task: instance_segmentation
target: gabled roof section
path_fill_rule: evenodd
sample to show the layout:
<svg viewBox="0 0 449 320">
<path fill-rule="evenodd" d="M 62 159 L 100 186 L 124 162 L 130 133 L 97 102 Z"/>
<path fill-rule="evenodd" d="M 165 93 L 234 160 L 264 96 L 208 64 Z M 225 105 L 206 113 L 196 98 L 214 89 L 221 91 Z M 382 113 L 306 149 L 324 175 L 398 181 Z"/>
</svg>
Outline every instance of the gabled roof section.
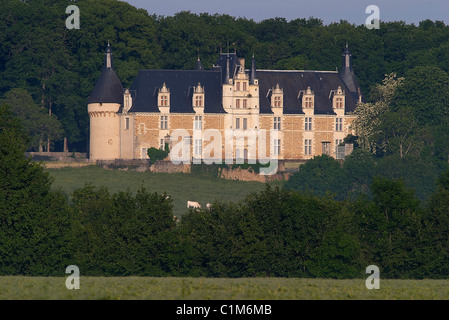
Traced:
<svg viewBox="0 0 449 320">
<path fill-rule="evenodd" d="M 113 69 L 104 67 L 102 71 L 91 94 L 88 99 L 88 104 L 93 103 L 116 103 L 123 104 L 123 88 L 119 78 Z"/>
<path fill-rule="evenodd" d="M 222 98 L 221 71 L 217 70 L 143 70 L 139 72 L 137 77 L 130 88 L 130 91 L 133 98 L 133 105 L 128 112 L 160 112 L 157 104 L 158 92 L 164 82 L 170 91 L 170 113 L 194 113 L 192 98 L 193 88 L 200 84 L 204 87 L 205 93 L 205 104 L 204 113 L 225 113 L 222 104 Z"/>
<path fill-rule="evenodd" d="M 356 102 L 338 73 L 334 71 L 301 71 L 267 70 L 257 70 L 257 76 L 259 80 L 260 113 L 272 113 L 271 108 L 271 102 L 269 98 L 269 90 L 278 83 L 283 90 L 283 114 L 303 114 L 302 107 L 302 99 L 300 99 L 299 92 L 310 87 L 315 95 L 314 114 L 335 114 L 332 107 L 332 102 L 330 99 L 331 90 L 335 90 L 340 86 L 346 92 L 345 107 L 345 113 L 353 111 L 356 106 Z"/>
</svg>

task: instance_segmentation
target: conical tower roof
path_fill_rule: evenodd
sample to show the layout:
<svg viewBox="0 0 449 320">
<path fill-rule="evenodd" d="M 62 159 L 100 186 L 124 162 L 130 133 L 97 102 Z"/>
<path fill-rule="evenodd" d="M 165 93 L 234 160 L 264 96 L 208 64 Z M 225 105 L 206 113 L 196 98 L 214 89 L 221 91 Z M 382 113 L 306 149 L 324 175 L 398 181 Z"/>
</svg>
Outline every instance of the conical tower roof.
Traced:
<svg viewBox="0 0 449 320">
<path fill-rule="evenodd" d="M 119 78 L 114 70 L 112 66 L 112 51 L 109 42 L 105 52 L 106 57 L 105 64 L 101 73 L 91 94 L 88 99 L 88 104 L 93 103 L 116 103 L 123 104 L 123 88 Z"/>
</svg>

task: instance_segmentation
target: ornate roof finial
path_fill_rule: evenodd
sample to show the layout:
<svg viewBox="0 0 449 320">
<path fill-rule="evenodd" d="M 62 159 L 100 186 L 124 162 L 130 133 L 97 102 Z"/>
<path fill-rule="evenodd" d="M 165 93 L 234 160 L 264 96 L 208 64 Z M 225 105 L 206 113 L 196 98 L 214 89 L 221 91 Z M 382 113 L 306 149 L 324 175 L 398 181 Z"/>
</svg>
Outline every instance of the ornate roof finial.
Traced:
<svg viewBox="0 0 449 320">
<path fill-rule="evenodd" d="M 105 63 L 104 67 L 107 68 L 112 68 L 112 51 L 109 40 L 108 39 L 108 44 L 106 49 L 105 52 Z"/>
<path fill-rule="evenodd" d="M 203 68 L 201 61 L 200 60 L 199 49 L 197 49 L 197 61 L 195 65 L 195 70 L 204 70 L 204 66 Z"/>
</svg>

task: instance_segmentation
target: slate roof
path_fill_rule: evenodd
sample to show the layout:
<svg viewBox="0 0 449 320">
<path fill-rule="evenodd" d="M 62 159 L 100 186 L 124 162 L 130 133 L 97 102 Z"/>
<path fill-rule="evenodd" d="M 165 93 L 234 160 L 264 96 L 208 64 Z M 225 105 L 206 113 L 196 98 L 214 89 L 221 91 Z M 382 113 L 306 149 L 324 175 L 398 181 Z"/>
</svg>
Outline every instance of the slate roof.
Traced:
<svg viewBox="0 0 449 320">
<path fill-rule="evenodd" d="M 341 73 L 341 77 L 344 82 L 348 88 L 348 92 L 353 98 L 357 98 L 358 96 L 358 90 L 360 87 L 354 72 L 353 72 L 352 68 L 344 68 Z"/>
<path fill-rule="evenodd" d="M 103 68 L 101 73 L 91 94 L 88 99 L 88 104 L 93 103 L 116 103 L 123 104 L 123 88 L 121 83 L 115 71 L 111 68 Z"/>
<path fill-rule="evenodd" d="M 201 83 L 205 90 L 205 104 L 204 113 L 225 113 L 222 104 L 222 85 L 221 81 L 222 75 L 219 69 L 211 70 L 144 70 L 140 71 L 130 89 L 133 100 L 133 104 L 129 112 L 160 112 L 157 105 L 158 91 L 165 83 L 170 92 L 170 113 L 194 113 L 192 101 L 193 88 Z"/>
<path fill-rule="evenodd" d="M 192 102 L 193 88 L 200 83 L 205 89 L 205 113 L 225 113 L 222 104 L 222 85 L 226 79 L 227 62 L 229 58 L 229 77 L 234 78 L 240 65 L 238 57 L 235 53 L 221 53 L 217 63 L 209 71 L 199 68 L 195 70 L 141 70 L 130 88 L 133 99 L 133 104 L 129 112 L 160 112 L 157 105 L 158 91 L 165 83 L 170 92 L 170 113 L 194 113 Z M 260 102 L 259 113 L 264 114 L 272 114 L 269 90 L 279 84 L 284 93 L 284 114 L 303 114 L 302 107 L 302 99 L 298 96 L 301 90 L 305 91 L 309 86 L 315 95 L 314 113 L 334 115 L 331 97 L 331 91 L 337 89 L 339 85 L 346 92 L 345 107 L 345 113 L 354 111 L 358 100 L 357 88 L 358 84 L 352 68 L 347 68 L 347 73 L 339 74 L 335 71 L 303 71 L 281 70 L 262 70 L 258 69 L 256 77 L 259 82 L 259 96 Z M 250 70 L 245 70 L 251 73 L 253 66 Z"/>
<path fill-rule="evenodd" d="M 330 98 L 331 90 L 335 90 L 340 86 L 348 94 L 350 90 L 337 72 L 305 71 L 261 70 L 257 70 L 257 77 L 259 81 L 260 113 L 272 113 L 271 108 L 271 98 L 267 94 L 278 82 L 283 91 L 283 114 L 303 114 L 302 107 L 302 99 L 298 98 L 300 90 L 306 90 L 308 86 L 315 93 L 315 105 L 314 103 L 315 114 L 334 114 L 332 106 L 332 101 Z M 345 103 L 345 113 L 354 111 L 357 102 L 352 95 L 346 94 Z"/>
<path fill-rule="evenodd" d="M 237 53 L 221 53 L 217 63 L 216 64 L 222 71 L 222 83 L 225 83 L 227 66 L 227 60 L 229 57 L 229 76 L 230 78 L 234 78 L 237 72 L 240 65 L 239 60 L 236 54 Z"/>
</svg>

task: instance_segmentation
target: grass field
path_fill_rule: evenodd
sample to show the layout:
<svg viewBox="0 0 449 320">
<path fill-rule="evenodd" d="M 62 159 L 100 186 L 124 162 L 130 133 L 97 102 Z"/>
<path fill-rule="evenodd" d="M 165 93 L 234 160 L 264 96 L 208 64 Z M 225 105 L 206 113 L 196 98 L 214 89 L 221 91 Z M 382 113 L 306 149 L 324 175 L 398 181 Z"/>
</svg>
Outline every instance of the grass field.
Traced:
<svg viewBox="0 0 449 320">
<path fill-rule="evenodd" d="M 35 277 L 7 276 L 0 278 L 0 300 L 11 299 L 17 300 L 32 299 L 61 299 L 104 300 L 127 299 L 136 300 L 140 299 L 157 300 L 257 300 L 324 300 L 335 299 L 342 300 L 351 299 L 360 300 L 371 299 L 382 300 L 386 299 L 391 300 L 401 299 L 408 300 L 449 299 L 449 280 L 380 280 L 380 290 L 368 290 L 365 286 L 365 279 L 347 280 L 280 278 L 244 278 L 238 279 L 188 278 L 116 277 L 111 278 L 97 277 L 80 277 L 80 290 L 68 290 L 65 285 L 66 277 Z"/>
<path fill-rule="evenodd" d="M 98 187 L 103 186 L 108 187 L 111 193 L 129 190 L 134 193 L 142 185 L 151 192 L 166 193 L 172 197 L 174 206 L 174 214 L 180 216 L 187 211 L 186 204 L 188 200 L 197 201 L 204 207 L 207 203 L 211 203 L 215 200 L 238 202 L 244 199 L 246 195 L 263 190 L 266 186 L 262 183 L 256 182 L 233 181 L 221 179 L 216 179 L 190 174 L 177 173 L 173 174 L 144 172 L 112 170 L 103 169 L 96 166 L 87 166 L 80 168 L 72 168 L 68 167 L 59 169 L 47 169 L 55 179 L 53 186 L 56 189 L 60 189 L 68 194 L 72 193 L 75 189 L 82 187 L 87 183 L 91 183 Z M 281 185 L 281 182 L 274 182 L 272 184 Z"/>
</svg>

